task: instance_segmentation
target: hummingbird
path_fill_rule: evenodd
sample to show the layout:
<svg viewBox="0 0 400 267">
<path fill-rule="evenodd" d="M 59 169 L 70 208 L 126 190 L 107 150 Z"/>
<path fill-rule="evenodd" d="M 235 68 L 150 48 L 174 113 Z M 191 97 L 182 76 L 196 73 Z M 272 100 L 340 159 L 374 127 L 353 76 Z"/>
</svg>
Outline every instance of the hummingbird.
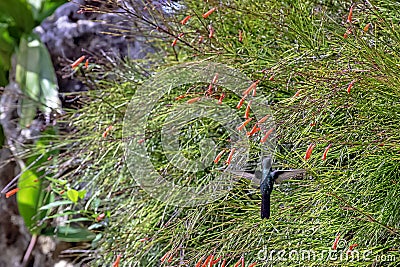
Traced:
<svg viewBox="0 0 400 267">
<path fill-rule="evenodd" d="M 261 170 L 262 171 L 256 170 L 254 174 L 242 171 L 236 171 L 230 170 L 229 172 L 242 177 L 249 179 L 254 182 L 260 185 L 260 189 L 262 197 L 261 208 L 261 219 L 270 219 L 270 200 L 271 194 L 273 190 L 274 183 L 278 184 L 286 180 L 300 176 L 302 176 L 306 173 L 304 169 L 282 170 L 272 170 L 272 161 L 271 157 L 265 157 L 262 159 Z"/>
</svg>

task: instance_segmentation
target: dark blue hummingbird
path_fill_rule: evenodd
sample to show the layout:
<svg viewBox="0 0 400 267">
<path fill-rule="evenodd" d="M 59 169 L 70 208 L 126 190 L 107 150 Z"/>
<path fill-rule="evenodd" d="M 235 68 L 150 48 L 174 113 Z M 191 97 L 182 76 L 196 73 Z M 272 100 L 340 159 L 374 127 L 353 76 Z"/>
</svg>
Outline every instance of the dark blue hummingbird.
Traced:
<svg viewBox="0 0 400 267">
<path fill-rule="evenodd" d="M 278 184 L 286 180 L 305 175 L 305 169 L 281 170 L 272 170 L 272 161 L 271 157 L 264 157 L 262 161 L 261 167 L 261 171 L 258 170 L 253 174 L 245 172 L 235 171 L 229 171 L 232 173 L 242 177 L 247 178 L 256 183 L 260 184 L 260 188 L 262 197 L 261 208 L 261 219 L 268 219 L 270 216 L 270 200 L 271 194 L 273 190 L 274 183 Z"/>
</svg>

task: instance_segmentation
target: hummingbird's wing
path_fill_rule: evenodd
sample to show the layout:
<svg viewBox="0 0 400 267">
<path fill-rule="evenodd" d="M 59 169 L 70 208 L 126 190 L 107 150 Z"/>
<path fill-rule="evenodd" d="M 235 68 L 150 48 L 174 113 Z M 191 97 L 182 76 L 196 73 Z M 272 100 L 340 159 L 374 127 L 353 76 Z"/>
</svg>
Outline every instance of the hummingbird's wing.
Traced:
<svg viewBox="0 0 400 267">
<path fill-rule="evenodd" d="M 237 176 L 245 178 L 250 180 L 254 185 L 254 186 L 259 187 L 260 183 L 260 171 L 256 171 L 254 174 L 243 171 L 241 171 L 229 170 L 229 173 L 231 173 Z"/>
<path fill-rule="evenodd" d="M 303 178 L 306 172 L 304 169 L 295 169 L 291 170 L 278 170 L 274 171 L 275 183 L 279 184 L 280 183 L 286 180 L 292 179 L 295 178 Z"/>
</svg>

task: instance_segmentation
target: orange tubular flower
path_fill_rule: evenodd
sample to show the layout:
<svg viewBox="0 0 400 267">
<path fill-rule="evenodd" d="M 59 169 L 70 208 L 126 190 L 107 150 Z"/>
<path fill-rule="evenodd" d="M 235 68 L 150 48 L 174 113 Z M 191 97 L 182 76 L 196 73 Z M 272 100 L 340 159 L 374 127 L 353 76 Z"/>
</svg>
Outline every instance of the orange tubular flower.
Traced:
<svg viewBox="0 0 400 267">
<path fill-rule="evenodd" d="M 259 125 L 265 122 L 270 116 L 269 114 L 260 119 L 257 123 L 257 125 Z"/>
<path fill-rule="evenodd" d="M 202 98 L 200 97 L 197 97 L 190 99 L 186 102 L 189 104 L 194 103 L 200 100 Z"/>
<path fill-rule="evenodd" d="M 333 144 L 329 144 L 325 149 L 324 153 L 323 154 L 322 159 L 323 161 L 326 160 L 327 154 L 329 150 L 332 145 Z"/>
<path fill-rule="evenodd" d="M 228 166 L 231 162 L 233 156 L 236 149 L 237 148 L 232 148 L 230 152 L 227 161 L 226 159 L 226 163 Z"/>
<path fill-rule="evenodd" d="M 177 44 L 178 38 L 175 38 L 171 45 L 173 47 Z"/>
<path fill-rule="evenodd" d="M 315 144 L 311 143 L 308 147 L 306 151 L 306 153 L 304 159 L 307 160 L 309 159 L 315 146 L 316 146 Z"/>
<path fill-rule="evenodd" d="M 85 68 L 87 69 L 89 66 L 89 59 L 87 59 L 85 63 Z"/>
<path fill-rule="evenodd" d="M 222 93 L 218 101 L 218 104 L 222 104 L 222 100 L 225 98 L 225 94 L 223 93 Z"/>
<path fill-rule="evenodd" d="M 352 21 L 353 10 L 354 4 L 350 7 L 349 13 L 347 19 L 346 23 L 347 21 L 347 23 L 351 23 Z"/>
<path fill-rule="evenodd" d="M 333 245 L 332 246 L 332 250 L 337 250 L 337 246 L 340 239 L 340 234 L 338 234 L 334 241 Z"/>
<path fill-rule="evenodd" d="M 172 255 L 171 251 L 167 251 L 160 260 L 161 262 L 165 262 L 164 261 L 168 259 L 166 258 L 170 259 L 168 258 L 172 256 Z"/>
<path fill-rule="evenodd" d="M 251 136 L 255 134 L 256 133 L 261 130 L 258 126 L 257 128 L 257 123 L 252 129 L 250 132 L 247 132 L 247 136 Z"/>
<path fill-rule="evenodd" d="M 12 196 L 17 193 L 20 189 L 18 188 L 14 188 L 16 189 L 13 189 L 6 193 L 5 197 L 8 198 Z"/>
<path fill-rule="evenodd" d="M 255 90 L 255 87 L 256 89 L 258 82 L 259 84 L 259 80 L 258 80 L 254 82 L 241 94 L 243 95 L 247 95 L 251 92 L 249 91 Z"/>
<path fill-rule="evenodd" d="M 355 243 L 355 244 L 350 245 L 347 251 L 347 254 L 351 254 L 354 248 L 358 246 L 359 245 Z"/>
<path fill-rule="evenodd" d="M 242 130 L 252 119 L 253 118 L 249 118 L 245 121 L 238 127 L 237 128 L 238 131 Z"/>
<path fill-rule="evenodd" d="M 212 260 L 210 264 L 210 266 L 211 266 L 219 262 L 221 258 L 222 257 L 218 257 L 216 260 Z"/>
<path fill-rule="evenodd" d="M 221 267 L 225 267 L 226 262 L 225 258 L 222 263 Z"/>
<path fill-rule="evenodd" d="M 238 41 L 241 42 L 243 41 L 243 34 L 242 30 L 239 30 L 239 32 Z"/>
<path fill-rule="evenodd" d="M 225 152 L 225 149 L 223 150 L 218 154 L 214 160 L 214 163 L 217 164 L 218 164 L 218 163 L 220 160 L 222 156 Z"/>
<path fill-rule="evenodd" d="M 347 88 L 347 90 L 346 90 L 348 94 L 350 93 L 351 89 L 353 86 L 355 82 L 355 80 L 354 80 L 352 81 L 351 81 Z"/>
<path fill-rule="evenodd" d="M 207 267 L 208 264 L 212 261 L 213 257 L 212 253 L 211 255 L 208 256 L 205 261 L 201 267 Z"/>
<path fill-rule="evenodd" d="M 238 109 L 240 109 L 242 106 L 247 95 L 246 95 L 242 98 L 241 99 L 238 103 L 237 108 Z"/>
<path fill-rule="evenodd" d="M 71 64 L 71 67 L 74 68 L 78 67 L 80 63 L 82 63 L 85 58 L 85 56 L 82 56 L 79 58 Z"/>
<path fill-rule="evenodd" d="M 106 214 L 102 213 L 100 214 L 96 217 L 96 221 L 98 222 L 102 221 L 105 217 L 105 215 Z"/>
<path fill-rule="evenodd" d="M 217 8 L 215 7 L 213 8 L 212 8 L 201 16 L 205 19 L 211 15 Z"/>
<path fill-rule="evenodd" d="M 265 143 L 268 138 L 270 135 L 274 130 L 274 128 L 271 128 L 264 136 L 260 141 L 261 143 Z"/>
<path fill-rule="evenodd" d="M 299 90 L 295 93 L 294 97 L 298 97 L 300 93 L 300 90 Z"/>
<path fill-rule="evenodd" d="M 201 257 L 199 261 L 196 263 L 195 267 L 200 267 L 201 263 L 202 263 L 203 257 Z"/>
<path fill-rule="evenodd" d="M 208 29 L 209 27 L 209 37 L 210 39 L 213 38 L 215 30 L 214 29 L 211 24 L 210 26 L 209 24 Z"/>
<path fill-rule="evenodd" d="M 275 80 L 274 79 L 274 75 L 271 75 L 268 80 L 271 81 Z"/>
<path fill-rule="evenodd" d="M 247 120 L 249 117 L 250 109 L 252 101 L 253 100 L 250 100 L 246 108 L 245 112 L 245 116 L 244 116 Z"/>
<path fill-rule="evenodd" d="M 116 259 L 112 266 L 113 267 L 119 267 L 120 260 L 122 256 L 121 254 L 118 254 Z"/>
<path fill-rule="evenodd" d="M 247 267 L 254 267 L 258 264 L 256 262 L 251 264 Z"/>
<path fill-rule="evenodd" d="M 104 138 L 106 138 L 111 130 L 112 130 L 113 126 L 111 125 L 110 126 L 109 125 L 103 133 L 102 136 Z"/>
<path fill-rule="evenodd" d="M 371 23 L 368 23 L 368 25 L 367 23 L 363 29 L 364 32 L 368 32 L 369 29 L 371 25 Z"/>
<path fill-rule="evenodd" d="M 185 25 L 191 17 L 191 15 L 189 15 L 185 17 L 180 23 L 183 25 Z"/>
<path fill-rule="evenodd" d="M 343 36 L 345 39 L 348 38 L 348 34 L 349 36 L 352 32 L 351 29 L 347 29 Z"/>
</svg>

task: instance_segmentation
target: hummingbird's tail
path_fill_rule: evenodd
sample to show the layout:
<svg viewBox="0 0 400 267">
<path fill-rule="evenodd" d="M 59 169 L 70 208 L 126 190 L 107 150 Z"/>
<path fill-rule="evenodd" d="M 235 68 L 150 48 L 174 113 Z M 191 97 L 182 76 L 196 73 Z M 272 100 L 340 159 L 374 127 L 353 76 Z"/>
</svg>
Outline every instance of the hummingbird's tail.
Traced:
<svg viewBox="0 0 400 267">
<path fill-rule="evenodd" d="M 266 193 L 262 195 L 261 210 L 261 218 L 264 219 L 269 219 L 270 217 L 270 194 L 268 193 Z"/>
</svg>

